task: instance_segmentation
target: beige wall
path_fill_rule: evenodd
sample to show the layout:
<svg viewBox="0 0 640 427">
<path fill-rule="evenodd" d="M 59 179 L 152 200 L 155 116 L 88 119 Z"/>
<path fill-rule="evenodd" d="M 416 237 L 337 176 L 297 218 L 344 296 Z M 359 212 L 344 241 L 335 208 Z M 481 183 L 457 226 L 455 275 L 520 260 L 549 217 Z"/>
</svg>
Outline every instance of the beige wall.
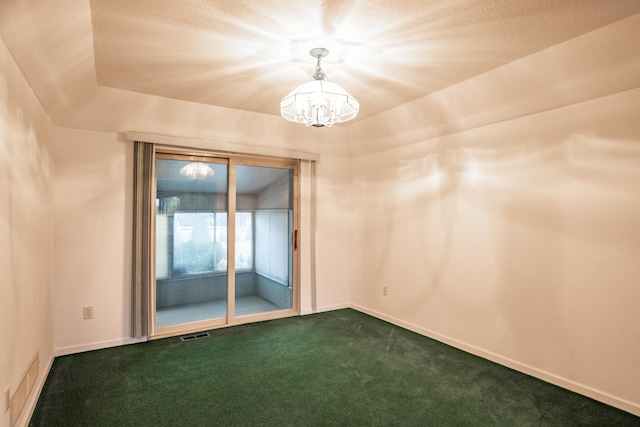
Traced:
<svg viewBox="0 0 640 427">
<path fill-rule="evenodd" d="M 0 416 L 0 427 L 9 426 L 9 412 L 5 412 L 4 397 L 5 390 L 9 387 L 12 397 L 34 354 L 39 353 L 39 375 L 36 381 L 36 391 L 41 387 L 53 355 L 53 319 L 50 306 L 52 263 L 52 221 L 51 200 L 53 165 L 50 155 L 50 146 L 54 136 L 54 127 L 8 52 L 4 43 L 0 40 L 0 270 L 2 277 L 0 285 L 0 390 L 2 397 Z M 26 423 L 28 408 L 23 413 L 19 422 Z M 32 406 L 37 393 L 33 393 L 27 406 Z"/>
<path fill-rule="evenodd" d="M 131 142 L 123 139 L 122 134 L 58 128 L 54 149 L 56 169 L 55 180 L 55 269 L 54 284 L 55 347 L 58 355 L 133 342 L 130 338 L 130 297 L 132 190 L 133 151 Z M 349 249 L 347 245 L 335 245 L 335 241 L 344 239 L 349 230 L 349 218 L 342 213 L 348 197 L 348 162 L 346 158 L 322 156 L 318 166 L 318 223 L 317 266 L 318 274 L 316 301 L 319 310 L 349 306 Z M 303 264 L 302 307 L 303 314 L 312 311 L 311 281 L 309 274 L 309 248 L 304 246 Z M 82 320 L 82 306 L 94 306 L 94 319 Z M 309 228 L 309 211 L 303 213 L 303 228 Z M 308 236 L 304 233 L 305 245 L 309 245 Z M 307 198 L 311 184 L 307 182 Z"/>
<path fill-rule="evenodd" d="M 398 147 L 381 131 L 369 138 L 370 145 L 352 145 L 356 156 L 351 162 L 351 183 L 355 206 L 352 305 L 391 321 L 625 409 L 640 415 L 640 269 L 640 74 L 640 46 L 625 42 L 638 33 L 637 17 L 570 41 L 447 90 L 454 100 L 463 98 L 465 90 L 475 87 L 473 94 L 487 100 L 487 111 L 482 113 L 480 100 L 465 102 L 452 128 L 433 130 L 428 119 L 405 122 L 399 137 L 407 144 Z M 526 97 L 513 110 L 493 108 L 493 89 L 504 99 L 511 96 L 500 88 L 513 87 L 537 88 L 538 76 L 548 79 L 555 72 L 553 87 L 542 100 L 533 90 L 530 109 L 525 106 Z M 566 67 L 575 71 L 552 70 L 563 57 L 570 59 Z M 621 82 L 611 82 L 613 75 L 626 76 Z M 521 89 L 517 95 L 526 96 L 529 89 Z M 613 45 L 593 40 L 617 41 Z M 434 104 L 423 98 L 421 106 Z M 617 48 L 634 55 L 618 54 Z M 575 70 L 574 61 L 584 66 Z M 475 121 L 484 114 L 484 123 Z"/>
<path fill-rule="evenodd" d="M 356 210 L 355 277 L 352 283 L 352 303 L 370 312 L 540 376 L 552 375 L 564 386 L 579 385 L 581 392 L 590 387 L 602 394 L 601 398 L 615 397 L 639 409 L 640 397 L 640 312 L 636 306 L 640 298 L 640 168 L 639 124 L 634 107 L 640 98 L 639 89 L 487 127 L 355 159 L 352 164 Z"/>
<path fill-rule="evenodd" d="M 328 129 L 312 129 L 284 120 L 280 117 L 164 98 L 105 87 L 98 86 L 86 92 L 84 97 L 69 106 L 70 112 L 57 124 L 68 128 L 94 130 L 110 133 L 132 131 L 205 140 L 215 143 L 219 142 L 296 151 L 310 152 L 339 157 L 347 156 L 348 148 L 344 141 L 346 133 L 345 128 L 335 127 Z"/>
<path fill-rule="evenodd" d="M 130 294 L 133 145 L 118 138 L 117 134 L 58 128 L 53 151 L 56 168 L 54 198 L 55 226 L 54 261 L 55 265 L 54 288 L 55 347 L 58 354 L 116 345 L 127 342 L 130 335 Z M 93 306 L 93 319 L 84 320 L 82 314 L 83 306 Z"/>
<path fill-rule="evenodd" d="M 316 241 L 316 252 L 317 306 L 319 310 L 341 308 L 348 305 L 350 300 L 351 252 L 352 216 L 352 209 L 349 179 L 349 160 L 345 158 L 323 157 L 317 165 L 317 193 L 316 212 L 317 218 Z"/>
</svg>

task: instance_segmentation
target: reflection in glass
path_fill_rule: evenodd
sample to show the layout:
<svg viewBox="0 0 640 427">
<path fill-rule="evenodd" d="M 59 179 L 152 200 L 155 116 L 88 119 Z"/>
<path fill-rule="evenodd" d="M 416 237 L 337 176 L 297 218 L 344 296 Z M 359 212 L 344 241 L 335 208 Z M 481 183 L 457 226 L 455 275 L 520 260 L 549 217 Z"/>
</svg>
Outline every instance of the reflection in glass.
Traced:
<svg viewBox="0 0 640 427">
<path fill-rule="evenodd" d="M 238 213 L 236 217 L 236 272 L 235 311 L 238 316 L 288 309 L 292 309 L 292 283 L 290 275 L 292 259 L 291 236 L 293 225 L 292 219 L 293 199 L 293 171 L 289 169 L 239 165 L 236 168 Z"/>
<path fill-rule="evenodd" d="M 156 326 L 161 327 L 170 325 L 226 317 L 227 308 L 227 166 L 223 164 L 200 163 L 215 172 L 197 178 L 180 172 L 189 162 L 176 160 L 156 159 Z"/>
</svg>

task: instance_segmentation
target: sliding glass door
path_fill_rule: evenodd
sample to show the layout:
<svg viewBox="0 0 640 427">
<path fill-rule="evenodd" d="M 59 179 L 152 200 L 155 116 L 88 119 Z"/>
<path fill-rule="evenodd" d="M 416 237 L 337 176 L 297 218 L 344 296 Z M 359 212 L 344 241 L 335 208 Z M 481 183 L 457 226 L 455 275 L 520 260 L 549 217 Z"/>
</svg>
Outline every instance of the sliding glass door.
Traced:
<svg viewBox="0 0 640 427">
<path fill-rule="evenodd" d="M 236 225 L 236 262 L 235 311 L 237 316 L 293 309 L 293 284 L 292 280 L 294 232 L 293 227 L 293 170 L 280 168 L 248 165 L 237 165 L 236 170 L 236 186 L 237 202 Z"/>
<path fill-rule="evenodd" d="M 295 270 L 296 242 L 296 164 L 289 162 L 261 162 L 245 159 L 156 153 L 155 268 L 155 285 L 151 292 L 150 320 L 152 337 L 165 336 L 297 314 Z"/>
</svg>

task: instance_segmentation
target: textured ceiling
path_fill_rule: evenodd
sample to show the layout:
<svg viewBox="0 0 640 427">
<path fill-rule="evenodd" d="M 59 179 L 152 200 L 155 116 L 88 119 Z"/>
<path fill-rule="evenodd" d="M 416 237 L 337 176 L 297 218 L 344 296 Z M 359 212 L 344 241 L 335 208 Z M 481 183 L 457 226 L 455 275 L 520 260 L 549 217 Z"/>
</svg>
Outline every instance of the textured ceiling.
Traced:
<svg viewBox="0 0 640 427">
<path fill-rule="evenodd" d="M 385 0 L 356 1 L 320 0 L 137 0 L 47 1 L 27 0 L 22 2 L 7 0 L 0 7 L 0 34 L 44 104 L 57 102 L 62 93 L 78 93 L 89 84 L 279 116 L 279 100 L 298 85 L 311 79 L 316 61 L 307 53 L 313 47 L 329 48 L 330 54 L 323 62 L 323 68 L 331 81 L 339 84 L 361 102 L 361 112 L 356 121 L 385 111 L 536 52 L 640 12 L 640 0 Z M 82 52 L 74 60 L 84 74 L 55 81 L 55 76 L 68 75 L 75 62 L 64 59 L 63 52 Z M 93 40 L 92 52 L 87 52 L 88 40 Z"/>
</svg>

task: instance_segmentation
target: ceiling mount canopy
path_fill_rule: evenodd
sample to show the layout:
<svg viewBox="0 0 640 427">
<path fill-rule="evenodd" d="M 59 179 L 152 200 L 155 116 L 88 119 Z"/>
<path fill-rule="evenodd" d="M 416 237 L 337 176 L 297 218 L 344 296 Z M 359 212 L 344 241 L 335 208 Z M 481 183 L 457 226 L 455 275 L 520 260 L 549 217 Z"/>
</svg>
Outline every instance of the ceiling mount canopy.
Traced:
<svg viewBox="0 0 640 427">
<path fill-rule="evenodd" d="M 290 121 L 316 127 L 329 127 L 336 123 L 346 122 L 356 117 L 359 110 L 359 102 L 342 88 L 336 84 L 328 81 L 326 75 L 320 65 L 321 59 L 330 53 L 326 48 L 314 48 L 309 51 L 311 56 L 317 58 L 317 62 L 313 81 L 302 84 L 280 101 L 281 116 Z"/>
</svg>

